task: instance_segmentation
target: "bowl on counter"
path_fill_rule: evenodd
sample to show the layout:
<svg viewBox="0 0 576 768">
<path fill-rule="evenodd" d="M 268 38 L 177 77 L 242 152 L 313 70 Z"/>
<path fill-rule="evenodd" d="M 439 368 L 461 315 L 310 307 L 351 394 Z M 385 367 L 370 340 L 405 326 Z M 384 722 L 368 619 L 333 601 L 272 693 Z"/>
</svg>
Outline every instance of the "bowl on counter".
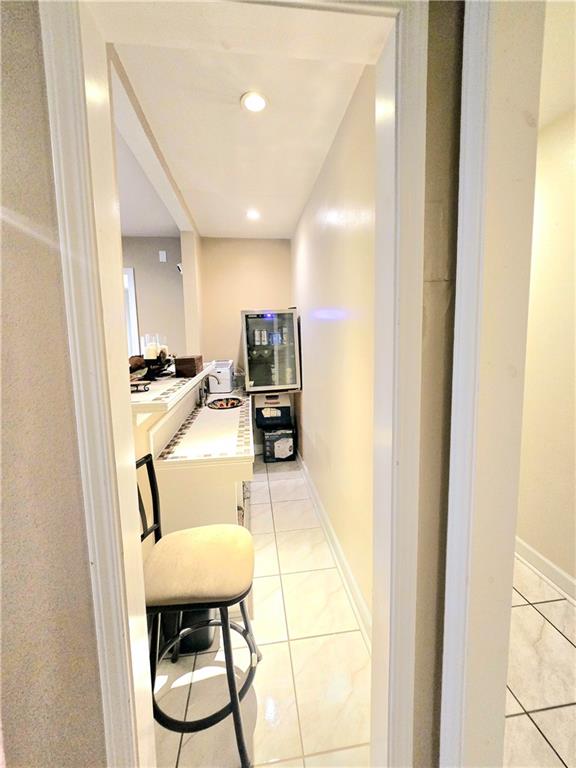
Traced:
<svg viewBox="0 0 576 768">
<path fill-rule="evenodd" d="M 240 407 L 242 403 L 242 399 L 235 397 L 226 397 L 224 398 L 218 398 L 211 401 L 207 403 L 208 407 L 214 410 L 227 410 Z"/>
</svg>

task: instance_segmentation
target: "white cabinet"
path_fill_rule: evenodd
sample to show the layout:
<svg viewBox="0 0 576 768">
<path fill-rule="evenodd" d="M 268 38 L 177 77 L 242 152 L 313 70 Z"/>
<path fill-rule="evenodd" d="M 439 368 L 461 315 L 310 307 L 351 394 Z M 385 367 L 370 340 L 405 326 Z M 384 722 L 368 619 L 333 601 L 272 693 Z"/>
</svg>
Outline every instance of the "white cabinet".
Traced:
<svg viewBox="0 0 576 768">
<path fill-rule="evenodd" d="M 161 502 L 163 534 L 190 527 L 215 523 L 239 523 L 239 507 L 243 510 L 246 525 L 248 518 L 243 484 L 252 479 L 254 455 L 252 428 L 251 402 L 249 396 L 244 398 L 240 408 L 222 411 L 195 406 L 188 408 L 183 404 L 186 414 L 180 412 L 176 418 L 178 425 L 174 430 L 174 416 L 167 425 L 163 418 L 153 426 L 149 434 L 150 450 L 154 457 Z"/>
<path fill-rule="evenodd" d="M 238 513 L 238 522 L 251 530 L 250 503 L 250 484 L 248 481 L 244 481 L 236 484 L 237 505 Z"/>
</svg>

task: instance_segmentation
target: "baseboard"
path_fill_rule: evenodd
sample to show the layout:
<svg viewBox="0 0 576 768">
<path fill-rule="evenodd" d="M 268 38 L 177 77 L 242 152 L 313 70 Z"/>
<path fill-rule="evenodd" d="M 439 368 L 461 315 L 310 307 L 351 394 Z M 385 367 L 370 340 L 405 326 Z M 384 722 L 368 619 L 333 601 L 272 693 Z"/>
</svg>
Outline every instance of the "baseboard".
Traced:
<svg viewBox="0 0 576 768">
<path fill-rule="evenodd" d="M 371 650 L 371 630 L 372 620 L 371 613 L 352 572 L 330 519 L 323 505 L 309 471 L 301 455 L 297 455 L 304 474 L 309 490 L 323 529 L 331 547 L 335 558 L 337 567 L 357 618 L 360 630 L 369 650 Z"/>
<path fill-rule="evenodd" d="M 516 553 L 529 565 L 539 572 L 543 577 L 572 600 L 576 600 L 576 579 L 557 566 L 520 538 L 516 536 Z"/>
</svg>

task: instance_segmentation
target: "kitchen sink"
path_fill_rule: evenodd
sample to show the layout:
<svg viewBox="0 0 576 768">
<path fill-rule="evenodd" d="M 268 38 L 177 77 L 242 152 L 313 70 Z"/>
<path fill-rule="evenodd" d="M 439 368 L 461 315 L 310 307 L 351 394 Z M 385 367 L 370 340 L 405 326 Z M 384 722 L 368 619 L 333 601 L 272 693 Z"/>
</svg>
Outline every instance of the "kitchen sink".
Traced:
<svg viewBox="0 0 576 768">
<path fill-rule="evenodd" d="M 226 410 L 240 407 L 242 403 L 242 399 L 235 397 L 227 397 L 225 398 L 218 398 L 211 401 L 207 404 L 209 408 L 216 410 Z"/>
</svg>

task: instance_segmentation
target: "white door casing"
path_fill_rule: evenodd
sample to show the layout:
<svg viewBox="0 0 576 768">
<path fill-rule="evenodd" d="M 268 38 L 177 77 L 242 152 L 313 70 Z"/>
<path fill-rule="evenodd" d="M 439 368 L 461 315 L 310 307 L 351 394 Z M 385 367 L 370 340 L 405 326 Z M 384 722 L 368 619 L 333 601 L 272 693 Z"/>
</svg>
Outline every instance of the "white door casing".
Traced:
<svg viewBox="0 0 576 768">
<path fill-rule="evenodd" d="M 390 36 L 376 69 L 377 186 L 376 199 L 374 441 L 374 481 L 373 560 L 374 564 L 372 632 L 372 765 L 412 766 L 413 750 L 418 519 L 419 504 L 420 421 L 423 279 L 428 6 L 424 3 L 406 3 L 398 9 L 394 38 Z"/>
<path fill-rule="evenodd" d="M 98 256 L 98 248 L 88 136 L 88 126 L 80 23 L 77 4 L 72 3 L 40 3 L 40 11 L 60 245 L 82 483 L 102 697 L 103 721 L 108 765 L 120 768 L 155 765 L 153 734 L 143 737 L 140 732 L 147 727 L 138 716 L 151 720 L 151 696 L 143 687 L 136 689 L 133 673 L 135 646 L 139 641 L 145 653 L 147 633 L 142 621 L 131 622 L 129 598 L 141 602 L 145 623 L 142 566 L 133 571 L 131 581 L 126 580 L 125 566 L 130 565 L 124 545 L 121 516 L 137 516 L 135 474 L 132 485 L 133 503 L 119 492 L 120 474 L 124 475 L 124 488 L 130 488 L 129 465 L 119 472 L 117 453 L 120 447 L 130 456 L 130 444 L 122 446 L 113 428 L 113 413 L 108 380 L 107 345 Z M 122 271 L 118 271 L 118 306 L 119 328 L 123 329 Z M 151 743 L 152 750 L 145 759 L 142 745 Z"/>
<path fill-rule="evenodd" d="M 444 768 L 502 765 L 505 699 L 520 455 L 524 375 L 544 8 L 543 3 L 493 3 L 467 2 L 464 34 L 455 331 L 452 396 L 451 445 L 443 667 L 440 764 Z"/>
</svg>

